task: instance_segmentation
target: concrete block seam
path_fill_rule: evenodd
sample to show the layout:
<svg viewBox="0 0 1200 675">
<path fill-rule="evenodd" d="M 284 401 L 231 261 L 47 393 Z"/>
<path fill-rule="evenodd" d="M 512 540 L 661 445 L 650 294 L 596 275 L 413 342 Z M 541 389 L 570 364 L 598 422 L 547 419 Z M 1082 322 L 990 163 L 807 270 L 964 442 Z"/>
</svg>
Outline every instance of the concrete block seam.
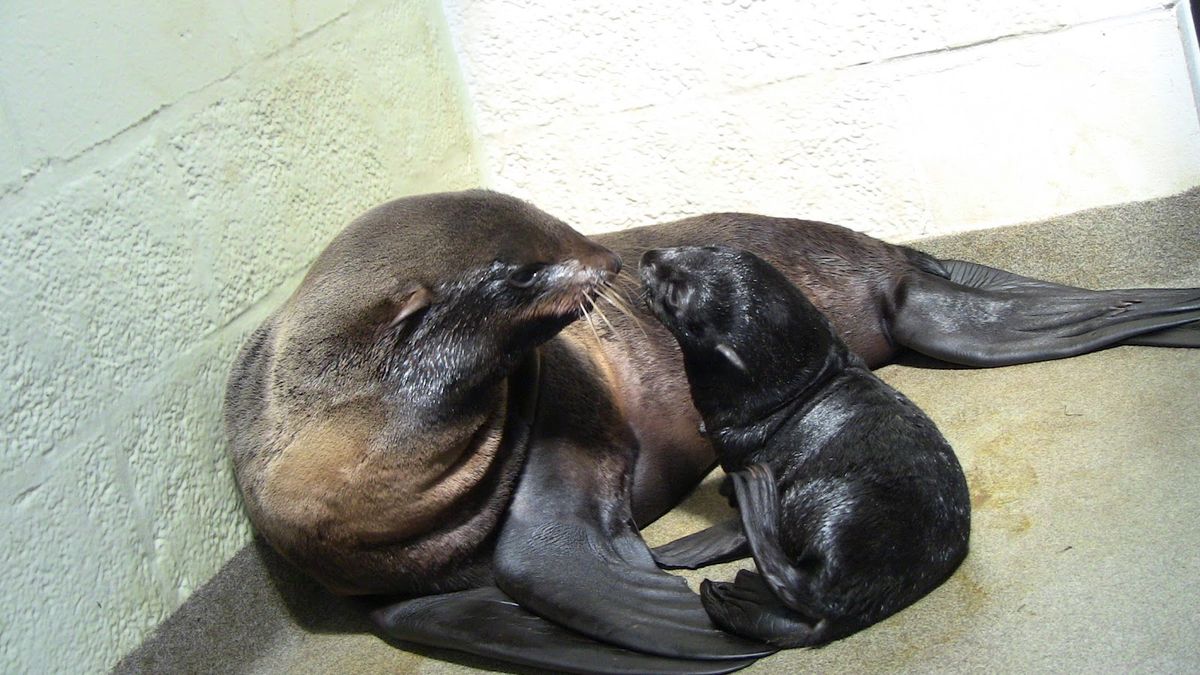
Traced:
<svg viewBox="0 0 1200 675">
<path fill-rule="evenodd" d="M 1070 24 L 1057 24 L 1051 27 L 1017 32 L 991 38 L 947 46 L 942 48 L 895 55 L 848 64 L 807 71 L 779 79 L 753 83 L 716 92 L 706 92 L 639 103 L 615 109 L 607 109 L 576 116 L 576 120 L 604 119 L 623 114 L 632 113 L 664 105 L 684 105 L 706 102 L 768 89 L 816 77 L 823 77 L 867 67 L 906 63 L 927 56 L 965 52 L 993 45 L 1065 33 L 1109 23 L 1134 24 L 1161 18 L 1164 11 L 1173 11 L 1173 5 L 1169 4 L 1158 7 Z M 554 119 L 507 127 L 484 134 L 481 139 L 488 141 L 514 136 L 556 125 Z"/>
<path fill-rule="evenodd" d="M 68 157 L 48 157 L 39 159 L 24 170 L 19 181 L 0 186 L 0 201 L 19 195 L 30 189 L 43 176 L 56 170 L 69 171 L 69 175 L 54 182 L 70 181 L 95 169 L 88 160 L 104 149 L 125 150 L 124 146 L 137 142 L 153 131 L 150 126 L 178 111 L 185 114 L 201 109 L 219 100 L 225 85 L 238 82 L 246 73 L 296 52 L 303 54 L 304 50 L 319 47 L 318 41 L 325 38 L 328 29 L 345 21 L 354 11 L 367 6 L 381 4 L 363 2 L 302 34 L 294 36 L 290 42 L 260 57 L 249 60 L 224 75 L 186 92 L 171 102 L 162 104 L 113 134 L 95 142 Z M 98 163 L 103 166 L 106 162 L 101 159 Z"/>
</svg>

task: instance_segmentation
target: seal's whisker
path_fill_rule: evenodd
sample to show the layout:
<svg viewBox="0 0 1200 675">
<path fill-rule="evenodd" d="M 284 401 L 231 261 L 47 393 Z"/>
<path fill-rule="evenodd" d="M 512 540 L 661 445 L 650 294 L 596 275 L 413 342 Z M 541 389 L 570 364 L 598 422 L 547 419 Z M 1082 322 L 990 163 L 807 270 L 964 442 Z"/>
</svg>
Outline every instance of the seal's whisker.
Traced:
<svg viewBox="0 0 1200 675">
<path fill-rule="evenodd" d="M 595 338 L 598 346 L 602 346 L 603 343 L 587 309 L 584 303 L 580 300 L 579 307 Z"/>
<path fill-rule="evenodd" d="M 635 291 L 620 298 L 626 303 L 626 307 L 630 310 L 632 316 L 640 318 L 638 309 L 645 310 L 649 291 L 644 285 L 639 285 Z"/>
<path fill-rule="evenodd" d="M 632 316 L 633 313 L 622 290 L 613 285 L 609 284 L 601 287 L 601 294 L 607 300 L 628 315 Z"/>
<path fill-rule="evenodd" d="M 625 277 L 618 276 L 614 281 L 621 280 L 626 284 L 623 287 L 611 282 L 604 285 L 605 289 L 611 291 L 608 295 L 614 300 L 619 300 L 625 309 L 629 310 L 632 316 L 636 314 L 633 310 L 634 299 L 642 293 L 644 289 L 640 283 L 636 284 L 631 280 Z"/>
<path fill-rule="evenodd" d="M 632 320 L 644 337 L 649 337 L 641 319 L 619 295 L 615 295 L 606 291 L 616 291 L 616 289 L 606 288 L 602 288 L 599 295 L 623 314 Z"/>
<path fill-rule="evenodd" d="M 619 275 L 616 279 L 625 281 L 625 290 L 622 297 L 631 305 L 640 305 L 644 303 L 649 290 L 641 283 L 631 279 Z"/>
<path fill-rule="evenodd" d="M 626 275 L 619 274 L 613 280 L 619 282 L 623 285 L 623 291 L 618 289 L 618 292 L 622 292 L 627 299 L 640 294 L 643 290 L 643 285 L 637 280 Z"/>
<path fill-rule="evenodd" d="M 620 287 L 615 282 L 621 278 L 619 276 L 614 279 L 600 284 L 600 294 L 603 295 L 608 302 L 614 306 L 619 305 L 617 309 L 621 310 L 628 315 L 632 316 L 628 300 L 628 289 Z"/>
<path fill-rule="evenodd" d="M 593 299 L 593 310 L 597 313 L 608 328 L 617 338 L 620 342 L 628 348 L 628 345 L 625 341 L 624 337 L 618 332 L 602 310 L 600 308 Z"/>
</svg>

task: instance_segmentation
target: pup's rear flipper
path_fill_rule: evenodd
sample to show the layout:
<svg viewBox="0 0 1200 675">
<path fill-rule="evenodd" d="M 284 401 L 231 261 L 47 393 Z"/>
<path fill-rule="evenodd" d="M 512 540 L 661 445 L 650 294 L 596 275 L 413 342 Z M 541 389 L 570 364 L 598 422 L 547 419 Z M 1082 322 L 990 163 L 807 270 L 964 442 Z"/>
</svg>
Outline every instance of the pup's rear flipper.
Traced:
<svg viewBox="0 0 1200 675">
<path fill-rule="evenodd" d="M 1032 279 L 974 263 L 949 260 L 940 262 L 950 278 L 922 271 L 907 278 L 898 292 L 892 334 L 897 343 L 934 358 L 968 366 L 999 366 L 1068 357 L 1119 344 L 1136 344 L 1200 348 L 1200 327 L 1193 323 L 1200 320 L 1200 289 L 1131 289 L 1093 291 Z"/>
</svg>

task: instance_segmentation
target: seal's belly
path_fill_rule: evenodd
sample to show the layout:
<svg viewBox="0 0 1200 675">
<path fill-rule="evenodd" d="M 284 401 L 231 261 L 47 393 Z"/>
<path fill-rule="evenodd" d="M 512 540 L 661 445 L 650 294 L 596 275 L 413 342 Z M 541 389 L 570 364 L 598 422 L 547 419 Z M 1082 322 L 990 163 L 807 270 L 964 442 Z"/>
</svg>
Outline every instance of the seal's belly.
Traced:
<svg viewBox="0 0 1200 675">
<path fill-rule="evenodd" d="M 694 487 L 715 464 L 715 453 L 710 443 L 699 433 L 700 417 L 693 404 L 679 353 L 674 343 L 658 325 L 646 316 L 640 329 L 629 316 L 612 316 L 603 334 L 600 369 L 603 373 L 623 418 L 637 444 L 637 455 L 633 479 L 632 506 L 635 519 L 640 526 L 651 522 L 671 509 Z M 594 336 L 573 325 L 571 332 L 576 340 L 596 340 Z"/>
<path fill-rule="evenodd" d="M 684 498 L 703 478 L 715 464 L 716 456 L 711 444 L 698 433 L 699 416 L 689 403 L 686 410 L 649 411 L 630 420 L 641 443 L 634 472 L 633 509 L 635 519 L 639 526 L 645 526 L 667 512 Z"/>
</svg>

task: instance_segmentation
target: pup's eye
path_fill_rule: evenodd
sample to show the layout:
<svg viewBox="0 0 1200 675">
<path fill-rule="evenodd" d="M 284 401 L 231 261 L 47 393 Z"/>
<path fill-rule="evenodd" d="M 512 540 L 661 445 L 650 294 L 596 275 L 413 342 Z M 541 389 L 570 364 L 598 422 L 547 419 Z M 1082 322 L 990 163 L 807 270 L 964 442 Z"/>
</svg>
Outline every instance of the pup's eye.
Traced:
<svg viewBox="0 0 1200 675">
<path fill-rule="evenodd" d="M 524 289 L 532 286 L 537 276 L 547 265 L 542 262 L 523 266 L 510 273 L 507 279 L 508 284 L 515 288 Z"/>
<path fill-rule="evenodd" d="M 687 295 L 685 287 L 681 284 L 672 284 L 670 288 L 669 295 L 671 304 L 676 307 L 681 307 Z"/>
</svg>

